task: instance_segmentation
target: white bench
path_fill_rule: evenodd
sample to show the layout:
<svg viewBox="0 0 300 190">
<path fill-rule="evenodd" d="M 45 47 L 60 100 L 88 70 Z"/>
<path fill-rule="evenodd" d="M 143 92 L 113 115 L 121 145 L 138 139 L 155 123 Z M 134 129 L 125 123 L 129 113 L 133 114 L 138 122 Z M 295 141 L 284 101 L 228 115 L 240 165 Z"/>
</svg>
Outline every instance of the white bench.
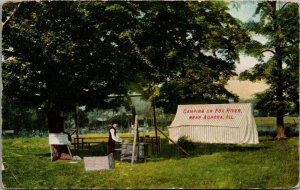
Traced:
<svg viewBox="0 0 300 190">
<path fill-rule="evenodd" d="M 52 145 L 66 145 L 68 149 L 69 153 L 72 159 L 72 155 L 70 150 L 69 145 L 71 145 L 71 143 L 68 139 L 68 135 L 64 133 L 49 133 L 49 143 L 51 156 L 51 160 L 52 160 L 52 156 L 53 152 L 52 149 Z"/>
<path fill-rule="evenodd" d="M 9 134 L 13 135 L 14 134 L 14 130 L 4 130 L 3 133 L 3 135 Z"/>
</svg>

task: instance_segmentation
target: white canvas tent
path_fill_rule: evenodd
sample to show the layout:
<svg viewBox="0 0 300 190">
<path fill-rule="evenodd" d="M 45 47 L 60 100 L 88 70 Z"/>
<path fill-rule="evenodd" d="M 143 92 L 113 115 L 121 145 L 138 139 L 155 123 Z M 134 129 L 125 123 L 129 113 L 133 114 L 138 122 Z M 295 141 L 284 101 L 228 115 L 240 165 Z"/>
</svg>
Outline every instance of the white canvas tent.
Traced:
<svg viewBox="0 0 300 190">
<path fill-rule="evenodd" d="M 258 144 L 258 134 L 256 124 L 252 112 L 252 104 L 248 103 L 236 103 L 234 104 L 208 104 L 186 105 L 178 105 L 177 112 L 173 121 L 169 128 L 169 136 L 176 142 L 182 136 L 188 136 L 193 142 L 214 143 L 239 144 Z"/>
</svg>

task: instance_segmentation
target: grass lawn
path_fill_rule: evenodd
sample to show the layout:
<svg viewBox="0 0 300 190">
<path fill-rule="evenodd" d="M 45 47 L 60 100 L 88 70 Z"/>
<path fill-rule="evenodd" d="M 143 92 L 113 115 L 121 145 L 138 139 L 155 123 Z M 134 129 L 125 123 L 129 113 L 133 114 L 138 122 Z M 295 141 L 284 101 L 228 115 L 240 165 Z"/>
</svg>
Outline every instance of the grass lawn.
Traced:
<svg viewBox="0 0 300 190">
<path fill-rule="evenodd" d="M 276 117 L 255 117 L 255 121 L 257 126 L 260 127 L 276 127 Z M 292 126 L 296 127 L 298 125 L 299 117 L 284 117 L 285 128 L 286 127 Z"/>
<path fill-rule="evenodd" d="M 119 162 L 118 155 L 115 164 L 115 169 L 111 170 L 95 171 L 85 172 L 83 161 L 78 161 L 78 163 L 71 163 L 61 160 L 51 162 L 48 144 L 48 138 L 19 138 L 3 139 L 3 151 L 2 153 L 5 169 L 2 173 L 3 183 L 7 188 L 25 188 L 29 189 L 36 188 L 63 188 L 67 189 L 90 188 L 172 188 L 271 188 L 279 187 L 286 188 L 295 187 L 299 181 L 299 137 L 289 138 L 286 140 L 277 141 L 270 137 L 260 137 L 260 143 L 256 145 L 236 145 L 214 144 L 197 144 L 196 148 L 190 157 L 186 157 L 173 145 L 169 145 L 166 139 L 162 139 L 162 151 L 158 156 L 150 155 L 146 162 L 131 164 L 127 162 Z M 87 156 L 101 156 L 105 155 L 105 147 L 100 145 L 98 146 L 93 146 L 91 150 L 81 151 L 78 155 L 82 157 Z"/>
</svg>

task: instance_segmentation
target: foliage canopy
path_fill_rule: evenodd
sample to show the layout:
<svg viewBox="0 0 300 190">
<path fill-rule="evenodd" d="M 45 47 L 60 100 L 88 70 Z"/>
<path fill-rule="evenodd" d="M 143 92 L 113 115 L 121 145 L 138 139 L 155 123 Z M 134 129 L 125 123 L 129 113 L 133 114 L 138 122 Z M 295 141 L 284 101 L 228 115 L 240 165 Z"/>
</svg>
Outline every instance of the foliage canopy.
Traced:
<svg viewBox="0 0 300 190">
<path fill-rule="evenodd" d="M 277 2 L 270 3 L 270 2 L 265 1 L 258 4 L 256 14 L 259 14 L 261 19 L 258 23 L 253 21 L 248 23 L 247 24 L 248 29 L 267 38 L 267 42 L 264 44 L 259 44 L 255 49 L 251 49 L 249 52 L 260 57 L 260 64 L 255 65 L 252 69 L 243 72 L 240 76 L 241 79 L 248 79 L 252 81 L 259 80 L 264 80 L 270 85 L 270 89 L 263 93 L 257 94 L 257 106 L 261 111 L 272 110 L 277 110 L 277 111 L 291 114 L 299 112 L 299 91 L 298 87 L 299 83 L 299 50 L 298 46 L 299 42 L 299 22 L 298 5 L 295 3 L 285 3 L 284 5 Z M 263 58 L 267 56 L 271 58 Z"/>
<path fill-rule="evenodd" d="M 175 112 L 178 103 L 194 103 L 227 102 L 230 97 L 238 99 L 236 95 L 227 91 L 224 86 L 231 77 L 236 75 L 234 71 L 235 67 L 234 63 L 238 58 L 239 51 L 250 39 L 241 22 L 229 15 L 227 4 L 223 2 L 107 2 L 22 2 L 7 23 L 3 29 L 3 54 L 5 58 L 3 66 L 3 73 L 4 95 L 12 101 L 31 107 L 42 107 L 47 111 L 52 103 L 62 111 L 73 111 L 76 105 L 87 105 L 87 109 L 96 108 L 115 108 L 123 104 L 130 110 L 130 100 L 122 98 L 111 99 L 108 95 L 115 94 L 126 97 L 131 91 L 140 91 L 148 98 L 154 96 L 159 106 L 170 112 Z M 3 4 L 3 18 L 11 14 L 17 5 L 13 4 Z"/>
</svg>

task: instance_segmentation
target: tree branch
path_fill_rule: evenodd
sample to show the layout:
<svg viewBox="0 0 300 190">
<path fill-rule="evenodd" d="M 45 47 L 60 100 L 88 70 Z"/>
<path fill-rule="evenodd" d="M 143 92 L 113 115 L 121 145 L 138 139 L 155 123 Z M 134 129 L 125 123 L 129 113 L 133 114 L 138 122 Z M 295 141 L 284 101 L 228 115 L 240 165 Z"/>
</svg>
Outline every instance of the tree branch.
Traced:
<svg viewBox="0 0 300 190">
<path fill-rule="evenodd" d="M 133 39 L 129 33 L 128 35 L 127 35 L 130 42 L 133 46 L 135 50 L 135 51 L 144 62 L 146 64 L 151 68 L 155 68 L 155 67 L 147 57 L 143 54 L 142 53 L 139 47 L 138 46 L 138 45 Z"/>
<path fill-rule="evenodd" d="M 282 10 L 287 4 L 291 4 L 291 2 L 287 2 L 279 9 Z M 297 3 L 296 4 L 299 8 L 299 4 Z"/>
<path fill-rule="evenodd" d="M 7 21 L 11 20 L 10 19 L 15 13 L 20 6 L 21 5 L 21 1 L 20 4 L 19 2 L 16 8 L 15 6 L 15 8 L 10 16 L 8 16 L 6 20 L 2 23 L 2 28 L 7 22 Z"/>
<path fill-rule="evenodd" d="M 272 50 L 268 50 L 270 49 L 266 50 L 263 50 L 261 53 L 261 54 L 265 52 L 271 52 L 271 53 L 275 54 L 277 53 Z"/>
</svg>

